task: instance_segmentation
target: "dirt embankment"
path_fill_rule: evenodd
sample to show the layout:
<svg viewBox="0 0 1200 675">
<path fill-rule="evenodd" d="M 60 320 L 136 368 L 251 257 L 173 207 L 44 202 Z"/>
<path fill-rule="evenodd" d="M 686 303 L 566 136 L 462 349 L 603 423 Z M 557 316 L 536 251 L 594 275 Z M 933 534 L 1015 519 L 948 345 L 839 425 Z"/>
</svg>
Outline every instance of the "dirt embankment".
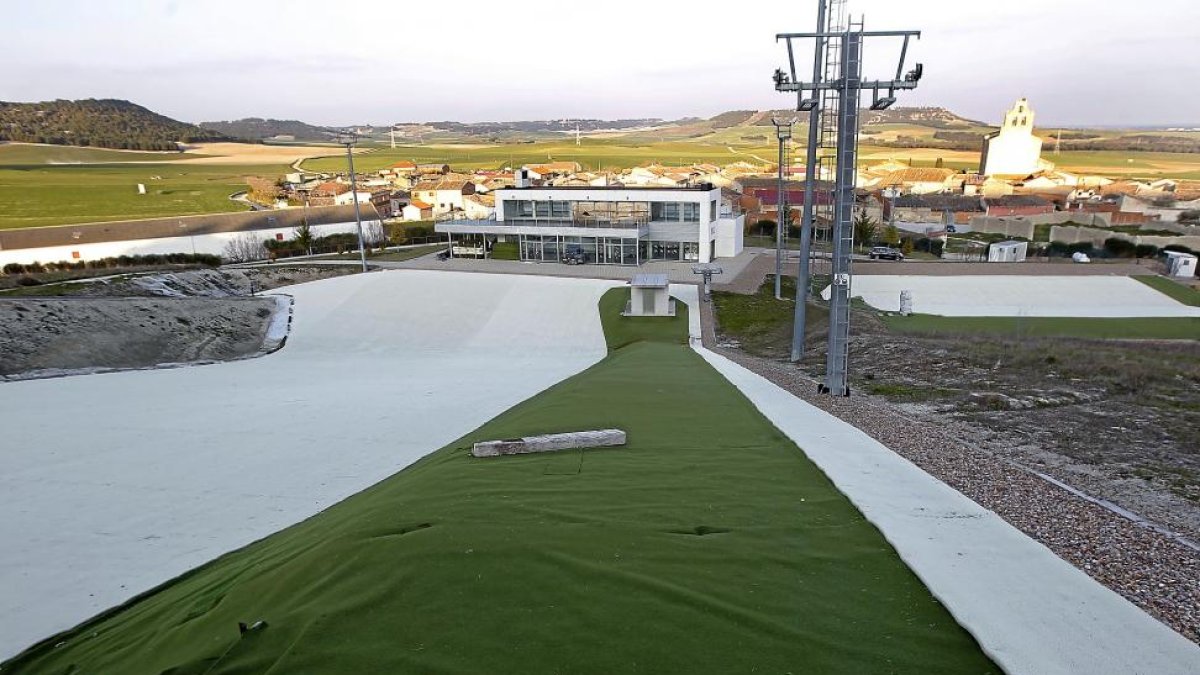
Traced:
<svg viewBox="0 0 1200 675">
<path fill-rule="evenodd" d="M 22 295 L 0 294 L 0 379 L 27 379 L 115 370 L 233 360 L 263 354 L 278 347 L 285 333 L 290 305 L 285 298 L 256 296 L 251 293 L 346 273 L 344 269 L 310 267 L 187 271 L 120 277 L 25 289 Z"/>
<path fill-rule="evenodd" d="M 172 363 L 230 360 L 254 354 L 262 347 L 266 328 L 276 308 L 276 300 L 270 297 L 236 298 L 171 298 L 131 297 L 123 298 L 26 298 L 0 301 L 0 377 L 65 375 L 64 371 L 140 368 Z"/>
</svg>

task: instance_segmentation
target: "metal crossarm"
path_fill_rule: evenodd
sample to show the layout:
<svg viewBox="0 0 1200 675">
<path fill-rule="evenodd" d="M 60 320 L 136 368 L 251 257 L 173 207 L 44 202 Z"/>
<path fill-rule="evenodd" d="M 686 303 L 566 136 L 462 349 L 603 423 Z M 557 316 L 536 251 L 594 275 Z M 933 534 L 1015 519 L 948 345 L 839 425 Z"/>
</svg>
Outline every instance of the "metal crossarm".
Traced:
<svg viewBox="0 0 1200 675">
<path fill-rule="evenodd" d="M 775 39 L 787 42 L 788 70 L 776 69 L 774 76 L 776 91 L 796 93 L 797 109 L 809 113 L 806 196 L 801 227 L 800 263 L 791 356 L 793 362 L 804 356 L 805 304 L 811 282 L 811 246 L 819 224 L 827 224 L 830 253 L 830 315 L 826 375 L 820 390 L 841 396 L 849 395 L 848 375 L 849 363 L 850 305 L 852 286 L 853 220 L 854 216 L 861 92 L 865 89 L 871 92 L 871 110 L 885 110 L 896 102 L 896 91 L 915 89 L 924 72 L 921 63 L 905 74 L 905 65 L 911 40 L 920 37 L 920 30 L 864 31 L 862 23 L 845 21 L 845 0 L 819 0 L 816 32 L 777 34 Z M 901 38 L 900 54 L 893 79 L 863 80 L 863 47 L 867 38 Z M 793 40 L 815 40 L 812 81 L 798 81 Z M 834 185 L 828 202 L 818 196 L 818 180 L 832 178 Z"/>
</svg>

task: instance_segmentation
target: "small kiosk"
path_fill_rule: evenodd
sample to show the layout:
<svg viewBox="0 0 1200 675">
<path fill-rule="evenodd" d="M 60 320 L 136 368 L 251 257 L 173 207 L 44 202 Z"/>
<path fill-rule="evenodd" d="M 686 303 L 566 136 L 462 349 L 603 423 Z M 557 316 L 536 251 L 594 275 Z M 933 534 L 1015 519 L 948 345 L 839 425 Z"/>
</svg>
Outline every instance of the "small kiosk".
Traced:
<svg viewBox="0 0 1200 675">
<path fill-rule="evenodd" d="M 675 311 L 674 301 L 669 297 L 669 283 L 667 274 L 639 274 L 634 276 L 630 283 L 630 299 L 624 312 L 624 316 L 675 316 Z"/>
</svg>

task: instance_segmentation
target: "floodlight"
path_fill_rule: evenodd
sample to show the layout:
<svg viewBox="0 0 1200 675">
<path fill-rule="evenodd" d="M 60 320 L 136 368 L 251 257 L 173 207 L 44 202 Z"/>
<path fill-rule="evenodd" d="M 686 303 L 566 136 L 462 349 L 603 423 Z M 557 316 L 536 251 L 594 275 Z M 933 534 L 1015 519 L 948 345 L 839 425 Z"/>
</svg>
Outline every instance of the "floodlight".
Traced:
<svg viewBox="0 0 1200 675">
<path fill-rule="evenodd" d="M 917 83 L 923 75 L 923 63 L 917 63 L 914 69 L 908 72 L 904 78 L 906 82 Z"/>
<path fill-rule="evenodd" d="M 871 105 L 869 109 L 876 111 L 881 111 L 889 108 L 898 100 L 893 96 L 877 97 Z"/>
<path fill-rule="evenodd" d="M 783 72 L 782 69 L 777 68 L 773 75 L 773 79 L 775 84 L 777 88 L 781 85 L 787 83 L 789 79 L 788 75 Z"/>
<path fill-rule="evenodd" d="M 807 99 L 801 99 L 796 110 L 804 112 L 809 112 L 815 109 L 819 103 L 817 98 L 811 98 Z"/>
</svg>

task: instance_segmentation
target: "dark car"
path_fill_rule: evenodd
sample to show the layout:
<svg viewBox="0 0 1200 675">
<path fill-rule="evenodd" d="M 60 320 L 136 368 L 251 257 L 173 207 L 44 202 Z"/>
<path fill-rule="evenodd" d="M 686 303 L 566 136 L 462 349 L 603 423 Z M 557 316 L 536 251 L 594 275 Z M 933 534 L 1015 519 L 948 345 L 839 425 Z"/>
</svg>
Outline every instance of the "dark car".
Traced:
<svg viewBox="0 0 1200 675">
<path fill-rule="evenodd" d="M 901 251 L 893 248 L 885 247 L 873 247 L 870 252 L 869 257 L 873 260 L 877 259 L 901 261 L 905 259 Z"/>
<path fill-rule="evenodd" d="M 563 253 L 561 257 L 561 262 L 570 265 L 574 265 L 585 264 L 587 261 L 587 253 L 581 248 L 567 248 Z"/>
</svg>

